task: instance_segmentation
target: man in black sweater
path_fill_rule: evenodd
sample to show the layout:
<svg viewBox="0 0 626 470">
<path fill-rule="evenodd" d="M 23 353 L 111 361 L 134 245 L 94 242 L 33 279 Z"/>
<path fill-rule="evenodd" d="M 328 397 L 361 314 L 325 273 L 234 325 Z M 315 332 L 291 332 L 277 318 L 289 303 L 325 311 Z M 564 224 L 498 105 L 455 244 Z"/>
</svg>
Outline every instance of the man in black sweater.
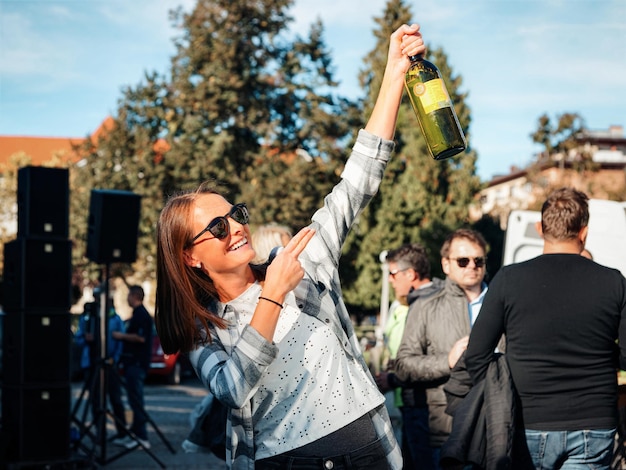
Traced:
<svg viewBox="0 0 626 470">
<path fill-rule="evenodd" d="M 626 365 L 626 279 L 619 271 L 601 266 L 580 255 L 587 237 L 589 216 L 587 195 L 571 188 L 562 188 L 552 192 L 543 205 L 541 222 L 537 227 L 544 240 L 543 254 L 531 260 L 502 268 L 491 283 L 479 316 L 471 332 L 466 357 L 467 368 L 475 385 L 484 377 L 497 343 L 503 333 L 507 336 L 506 355 L 513 381 L 521 402 L 527 444 L 536 468 L 560 468 L 569 464 L 609 469 L 617 423 L 617 354 L 623 369 Z"/>
</svg>

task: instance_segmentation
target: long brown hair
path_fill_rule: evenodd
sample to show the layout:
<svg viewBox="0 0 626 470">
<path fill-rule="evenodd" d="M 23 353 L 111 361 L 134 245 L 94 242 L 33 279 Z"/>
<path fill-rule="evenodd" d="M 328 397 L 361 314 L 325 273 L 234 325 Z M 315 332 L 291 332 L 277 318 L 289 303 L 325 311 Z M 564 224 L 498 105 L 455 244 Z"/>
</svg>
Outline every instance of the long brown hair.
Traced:
<svg viewBox="0 0 626 470">
<path fill-rule="evenodd" d="M 218 298 L 214 284 L 210 277 L 200 269 L 185 264 L 184 252 L 187 244 L 193 235 L 192 211 L 195 200 L 202 194 L 220 194 L 211 183 L 203 183 L 197 190 L 183 192 L 173 195 L 166 203 L 160 215 L 157 225 L 157 278 L 155 316 L 155 323 L 164 353 L 172 354 L 178 351 L 187 352 L 193 349 L 194 345 L 200 338 L 198 321 L 208 332 L 209 324 L 219 328 L 224 328 L 227 322 L 207 309 L 212 300 Z"/>
</svg>

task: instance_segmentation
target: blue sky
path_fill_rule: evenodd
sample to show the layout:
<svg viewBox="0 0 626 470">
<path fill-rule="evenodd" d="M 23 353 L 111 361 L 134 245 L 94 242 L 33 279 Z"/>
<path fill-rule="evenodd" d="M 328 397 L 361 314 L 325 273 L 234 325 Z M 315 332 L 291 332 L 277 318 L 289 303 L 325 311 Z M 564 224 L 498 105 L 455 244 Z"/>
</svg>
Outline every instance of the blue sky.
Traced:
<svg viewBox="0 0 626 470">
<path fill-rule="evenodd" d="M 429 45 L 443 48 L 455 73 L 463 77 L 462 91 L 469 92 L 468 103 L 472 111 L 470 142 L 479 155 L 478 172 L 483 181 L 507 172 L 512 165 L 525 166 L 539 149 L 528 137 L 535 130 L 539 116 L 546 113 L 553 118 L 564 112 L 578 112 L 591 130 L 603 130 L 612 125 L 626 125 L 626 0 L 421 0 L 408 3 Z M 122 88 L 139 84 L 145 71 L 167 72 L 174 49 L 168 11 L 181 4 L 188 11 L 195 1 L 187 0 L 0 0 L 0 135 L 82 137 L 93 132 L 107 115 L 114 113 Z M 325 38 L 334 60 L 336 77 L 342 82 L 340 93 L 353 98 L 361 95 L 356 79 L 364 57 L 373 46 L 374 17 L 382 15 L 386 0 L 296 0 L 290 12 L 295 19 L 293 28 L 304 34 L 315 17 L 320 17 L 325 25 Z"/>
</svg>

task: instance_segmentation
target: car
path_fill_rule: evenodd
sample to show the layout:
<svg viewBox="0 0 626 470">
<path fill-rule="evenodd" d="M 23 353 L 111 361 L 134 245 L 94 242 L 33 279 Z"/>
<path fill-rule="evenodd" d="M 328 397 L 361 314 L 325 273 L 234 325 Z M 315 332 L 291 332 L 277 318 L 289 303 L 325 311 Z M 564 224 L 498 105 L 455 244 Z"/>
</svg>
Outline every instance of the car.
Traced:
<svg viewBox="0 0 626 470">
<path fill-rule="evenodd" d="M 186 356 L 179 353 L 171 354 L 164 354 L 159 337 L 155 329 L 153 332 L 152 354 L 150 366 L 147 374 L 148 378 L 163 379 L 170 385 L 179 385 L 183 376 L 191 371 L 191 367 Z"/>
</svg>

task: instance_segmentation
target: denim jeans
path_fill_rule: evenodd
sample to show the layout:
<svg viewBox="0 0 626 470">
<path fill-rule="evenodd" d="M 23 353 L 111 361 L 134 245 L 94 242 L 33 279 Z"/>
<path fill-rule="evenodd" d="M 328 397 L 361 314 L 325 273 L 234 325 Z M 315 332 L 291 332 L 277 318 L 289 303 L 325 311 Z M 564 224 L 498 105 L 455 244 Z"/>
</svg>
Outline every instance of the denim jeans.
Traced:
<svg viewBox="0 0 626 470">
<path fill-rule="evenodd" d="M 324 470 L 328 469 L 339 470 L 388 470 L 389 466 L 386 455 L 381 442 L 378 440 L 362 448 L 346 454 L 323 458 L 305 457 L 293 457 L 284 454 L 256 461 L 255 466 L 255 470 Z"/>
<path fill-rule="evenodd" d="M 587 469 L 608 470 L 611 462 L 616 429 L 604 430 L 557 431 L 539 431 L 526 429 L 526 441 L 536 470 L 544 470 L 560 469 L 564 470 Z"/>
<path fill-rule="evenodd" d="M 136 365 L 131 365 L 125 364 L 124 368 L 124 372 L 128 402 L 133 414 L 133 420 L 130 430 L 143 440 L 147 440 L 147 416 L 144 407 L 144 383 L 146 376 L 146 371 L 143 367 Z"/>
<path fill-rule="evenodd" d="M 429 411 L 427 406 L 421 407 L 413 407 L 405 406 L 401 408 L 403 422 L 402 427 L 403 440 L 402 445 L 404 460 L 404 470 L 433 470 L 438 468 L 430 443 L 429 420 Z"/>
</svg>

